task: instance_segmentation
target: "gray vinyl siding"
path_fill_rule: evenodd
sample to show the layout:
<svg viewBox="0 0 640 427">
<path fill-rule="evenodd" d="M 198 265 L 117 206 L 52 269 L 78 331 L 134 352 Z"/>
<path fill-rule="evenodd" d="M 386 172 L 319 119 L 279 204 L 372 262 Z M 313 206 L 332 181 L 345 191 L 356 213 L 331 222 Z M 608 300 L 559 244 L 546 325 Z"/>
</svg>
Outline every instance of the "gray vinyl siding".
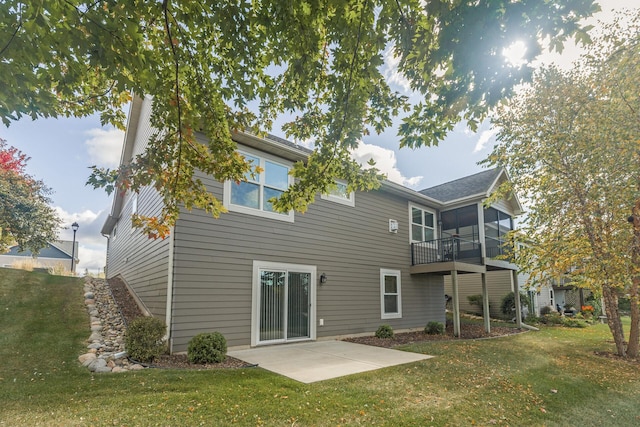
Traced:
<svg viewBox="0 0 640 427">
<path fill-rule="evenodd" d="M 489 296 L 491 318 L 500 318 L 504 317 L 500 308 L 503 297 L 507 294 L 512 291 L 511 284 L 511 270 L 501 270 L 486 272 L 487 288 Z M 482 294 L 482 289 L 481 274 L 476 273 L 474 274 L 458 274 L 458 282 L 460 306 L 460 310 L 476 313 L 481 313 L 481 307 L 469 304 L 467 297 L 471 295 L 477 295 Z M 453 294 L 451 276 L 447 275 L 444 279 L 445 287 L 445 293 L 451 297 Z"/>
<path fill-rule="evenodd" d="M 378 191 L 355 194 L 355 208 L 317 198 L 305 214 L 296 213 L 294 223 L 231 212 L 214 219 L 202 211 L 183 212 L 175 227 L 172 333 L 173 351 L 185 351 L 190 338 L 200 332 L 216 330 L 224 334 L 230 346 L 250 345 L 253 260 L 316 266 L 318 276 L 325 272 L 329 279 L 326 284 L 317 284 L 316 317 L 324 320 L 324 326 L 317 326 L 317 338 L 372 332 L 382 323 L 390 324 L 394 329 L 421 328 L 432 320 L 444 322 L 444 287 L 442 276 L 409 275 L 410 254 L 407 200 Z M 381 319 L 380 268 L 401 270 L 402 319 Z M 222 198 L 223 184 L 209 179 L 208 184 L 217 198 Z M 397 234 L 388 233 L 389 218 L 398 220 L 400 228 Z"/>
<path fill-rule="evenodd" d="M 138 230 L 132 230 L 131 219 L 131 200 L 129 199 L 123 209 L 120 219 L 117 224 L 117 233 L 115 237 L 111 236 L 109 240 L 107 263 L 107 270 L 108 278 L 119 276 L 129 284 L 144 303 L 147 309 L 155 316 L 164 320 L 166 313 L 166 294 L 168 279 L 168 263 L 170 239 L 150 239 Z M 141 190 L 138 196 L 138 213 L 145 215 L 153 215 L 159 213 L 161 206 L 161 200 L 153 188 L 148 187 Z"/>
<path fill-rule="evenodd" d="M 166 310 L 170 238 L 152 240 L 137 230 L 132 230 L 131 218 L 133 193 L 128 193 L 123 203 L 123 208 L 116 226 L 116 236 L 110 236 L 107 253 L 107 278 L 120 276 L 135 292 L 151 314 L 164 320 L 166 315 Z M 162 208 L 162 201 L 156 190 L 151 187 L 141 188 L 137 198 L 137 212 L 142 215 L 151 216 L 158 216 Z M 149 99 L 145 98 L 143 105 L 132 156 L 142 153 L 153 130 L 149 125 L 149 119 L 151 104 Z"/>
</svg>

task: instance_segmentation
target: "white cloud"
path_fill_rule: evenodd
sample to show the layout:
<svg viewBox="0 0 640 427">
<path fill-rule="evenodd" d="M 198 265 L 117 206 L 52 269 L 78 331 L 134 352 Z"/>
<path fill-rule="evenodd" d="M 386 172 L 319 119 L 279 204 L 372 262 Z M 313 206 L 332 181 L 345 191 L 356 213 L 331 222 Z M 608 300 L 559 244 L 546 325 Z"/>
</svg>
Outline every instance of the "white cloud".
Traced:
<svg viewBox="0 0 640 427">
<path fill-rule="evenodd" d="M 375 167 L 382 173 L 386 174 L 388 180 L 409 187 L 413 187 L 419 184 L 423 178 L 422 176 L 408 177 L 403 176 L 397 166 L 397 159 L 394 151 L 376 145 L 363 143 L 365 142 L 360 141 L 357 148 L 352 151 L 352 157 L 366 169 L 370 166 L 366 163 L 372 158 L 376 163 Z"/>
<path fill-rule="evenodd" d="M 409 80 L 398 71 L 398 66 L 400 61 L 399 57 L 395 56 L 393 47 L 389 47 L 384 53 L 384 65 L 381 71 L 388 84 L 394 84 L 400 86 L 406 93 L 412 92 L 410 85 Z"/>
<path fill-rule="evenodd" d="M 99 166 L 116 168 L 119 164 L 124 137 L 124 132 L 117 129 L 113 129 L 105 130 L 101 128 L 95 128 L 85 132 L 90 138 L 85 141 L 90 161 Z"/>
<path fill-rule="evenodd" d="M 76 270 L 79 274 L 83 274 L 87 268 L 91 273 L 97 273 L 103 270 L 106 260 L 106 239 L 101 235 L 100 231 L 107 215 L 107 209 L 96 212 L 89 210 L 85 210 L 81 212 L 70 213 L 59 207 L 54 208 L 62 220 L 62 228 L 59 234 L 60 240 L 67 240 L 71 241 L 73 238 L 73 232 L 70 225 L 74 222 L 78 222 L 79 227 L 76 233 L 76 240 L 78 243 L 78 255 L 79 261 Z"/>
<path fill-rule="evenodd" d="M 497 133 L 497 129 L 493 128 L 492 129 L 486 130 L 481 133 L 479 138 L 476 144 L 473 152 L 476 153 L 482 150 L 486 147 L 487 142 L 489 142 Z"/>
</svg>

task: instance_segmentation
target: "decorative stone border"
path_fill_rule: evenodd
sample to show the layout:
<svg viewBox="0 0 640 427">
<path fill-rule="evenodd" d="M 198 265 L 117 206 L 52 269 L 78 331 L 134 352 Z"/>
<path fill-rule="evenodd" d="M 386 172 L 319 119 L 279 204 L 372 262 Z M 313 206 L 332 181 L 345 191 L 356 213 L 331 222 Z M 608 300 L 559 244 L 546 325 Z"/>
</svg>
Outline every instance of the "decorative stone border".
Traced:
<svg viewBox="0 0 640 427">
<path fill-rule="evenodd" d="M 101 373 L 112 372 L 114 373 L 145 369 L 142 365 L 130 362 L 127 356 L 124 346 L 124 334 L 126 330 L 124 319 L 119 310 L 104 279 L 86 277 L 84 287 L 84 302 L 90 317 L 90 327 L 91 333 L 88 339 L 87 352 L 77 357 L 80 363 L 92 372 Z"/>
</svg>

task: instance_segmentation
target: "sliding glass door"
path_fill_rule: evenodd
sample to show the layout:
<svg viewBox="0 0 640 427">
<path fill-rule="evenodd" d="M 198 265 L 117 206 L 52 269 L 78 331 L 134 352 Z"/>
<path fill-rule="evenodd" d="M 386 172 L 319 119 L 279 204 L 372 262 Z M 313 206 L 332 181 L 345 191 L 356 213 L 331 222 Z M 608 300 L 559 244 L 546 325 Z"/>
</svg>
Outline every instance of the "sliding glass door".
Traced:
<svg viewBox="0 0 640 427">
<path fill-rule="evenodd" d="M 284 342 L 308 339 L 312 338 L 311 331 L 312 280 L 315 276 L 309 271 L 298 271 L 294 268 L 287 268 L 275 268 L 271 267 L 259 269 L 258 292 L 258 335 L 257 344 Z"/>
</svg>

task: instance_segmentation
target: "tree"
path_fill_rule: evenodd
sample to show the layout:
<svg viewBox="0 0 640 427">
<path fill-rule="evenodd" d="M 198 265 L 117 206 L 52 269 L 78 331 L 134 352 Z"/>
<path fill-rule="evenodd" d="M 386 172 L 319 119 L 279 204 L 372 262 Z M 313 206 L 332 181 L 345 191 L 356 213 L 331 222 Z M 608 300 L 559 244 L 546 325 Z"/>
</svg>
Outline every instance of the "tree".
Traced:
<svg viewBox="0 0 640 427">
<path fill-rule="evenodd" d="M 532 85 L 520 93 L 499 109 L 493 124 L 499 128 L 498 143 L 486 162 L 492 165 L 505 167 L 512 178 L 511 188 L 518 192 L 527 203 L 528 214 L 520 231 L 520 238 L 529 242 L 518 254 L 519 261 L 531 275 L 533 284 L 557 277 L 569 277 L 575 285 L 591 289 L 597 295 L 603 295 L 609 324 L 619 356 L 638 357 L 637 279 L 640 271 L 637 254 L 632 252 L 634 234 L 627 221 L 636 200 L 640 200 L 640 119 L 640 18 L 629 15 L 630 25 L 625 27 L 620 16 L 596 41 L 588 53 L 569 72 L 552 67 L 545 68 L 535 75 Z M 632 309 L 631 339 L 626 347 L 618 305 L 618 296 L 620 292 L 635 295 L 635 313 Z M 638 227 L 638 207 L 631 219 Z"/>
<path fill-rule="evenodd" d="M 0 253 L 4 252 L 11 244 L 18 244 L 21 249 L 28 249 L 35 253 L 57 238 L 57 231 L 60 221 L 55 211 L 49 204 L 47 195 L 51 192 L 42 182 L 36 180 L 25 172 L 25 167 L 29 158 L 14 147 L 7 147 L 6 141 L 0 139 Z"/>
<path fill-rule="evenodd" d="M 125 167 L 113 171 L 95 168 L 89 182 L 95 186 L 128 191 L 153 184 L 166 204 L 161 218 L 138 218 L 155 236 L 166 234 L 177 217 L 180 206 L 201 208 L 217 217 L 225 209 L 194 175 L 196 169 L 222 180 L 241 181 L 247 173 L 255 173 L 257 169 L 236 152 L 231 136 L 236 129 L 259 133 L 269 130 L 276 118 L 286 112 L 294 118 L 283 127 L 289 138 L 315 141 L 315 150 L 306 163 L 297 163 L 292 172 L 297 182 L 275 203 L 278 210 L 304 210 L 318 192 L 328 192 L 337 176 L 348 181 L 349 191 L 379 186 L 376 170 L 363 171 L 350 157 L 350 150 L 365 133 L 383 131 L 399 113 L 407 114 L 399 130 L 401 146 L 414 147 L 436 144 L 462 119 L 473 129 L 498 100 L 511 93 L 514 86 L 531 78 L 528 66 L 510 66 L 500 53 L 517 39 L 527 43 L 526 59 L 531 60 L 541 51 L 540 40 L 547 39 L 558 51 L 568 36 L 582 42 L 588 41 L 587 29 L 577 22 L 600 8 L 590 0 L 556 0 L 551 2 L 410 0 L 216 1 L 181 2 L 166 0 L 32 1 L 8 0 L 0 4 L 0 57 L 4 69 L 0 77 L 0 116 L 6 125 L 25 115 L 32 117 L 85 116 L 99 111 L 103 122 L 123 126 L 122 106 L 129 101 L 131 94 L 153 96 L 151 123 L 158 130 L 151 136 L 147 151 Z M 387 48 L 399 61 L 398 69 L 423 100 L 411 106 L 407 97 L 391 90 L 381 71 Z M 196 141 L 196 132 L 203 133 L 206 143 Z"/>
</svg>

